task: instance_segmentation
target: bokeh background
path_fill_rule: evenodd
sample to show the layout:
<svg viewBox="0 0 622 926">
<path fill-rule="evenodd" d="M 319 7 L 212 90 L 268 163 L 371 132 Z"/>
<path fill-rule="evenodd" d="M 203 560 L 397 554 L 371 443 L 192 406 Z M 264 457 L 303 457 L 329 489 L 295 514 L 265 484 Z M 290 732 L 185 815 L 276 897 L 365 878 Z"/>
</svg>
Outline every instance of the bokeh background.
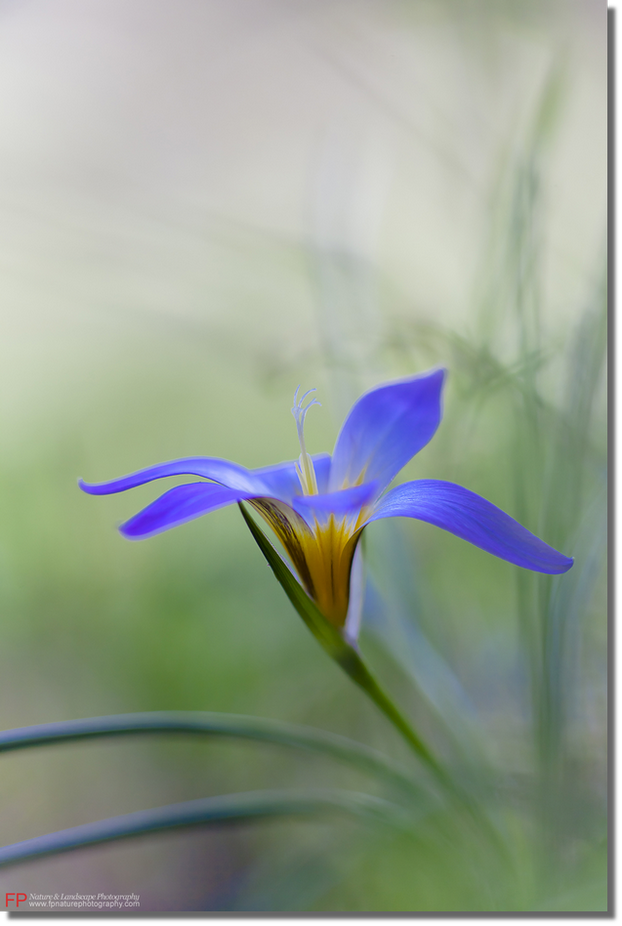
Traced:
<svg viewBox="0 0 622 926">
<path fill-rule="evenodd" d="M 342 818 L 279 821 L 159 835 L 3 870 L 0 890 L 140 893 L 143 910 L 306 911 L 604 910 L 606 903 L 606 661 L 604 360 L 606 271 L 606 9 L 603 0 L 106 0 L 4 0 L 0 5 L 0 284 L 3 334 L 0 343 L 0 728 L 130 711 L 213 710 L 271 717 L 344 733 L 413 765 L 393 731 L 319 649 L 275 582 L 234 506 L 139 544 L 123 540 L 114 527 L 156 496 L 157 485 L 101 500 L 78 492 L 77 477 L 99 482 L 169 458 L 205 454 L 259 467 L 298 455 L 291 401 L 295 386 L 317 387 L 322 406 L 306 419 L 309 450 L 331 450 L 342 417 L 359 392 L 381 381 L 443 365 L 449 369 L 444 419 L 437 435 L 399 478 L 447 478 L 481 493 L 577 561 L 566 578 L 535 577 L 428 525 L 403 521 L 373 525 L 366 538 L 369 583 L 361 645 L 378 675 L 448 764 L 465 761 L 491 801 L 508 850 L 502 857 L 444 807 L 408 834 L 387 832 Z M 378 785 L 324 760 L 256 744 L 140 738 L 42 749 L 2 756 L 1 845 L 112 815 L 198 797 L 266 787 L 341 786 L 374 792 Z"/>
</svg>

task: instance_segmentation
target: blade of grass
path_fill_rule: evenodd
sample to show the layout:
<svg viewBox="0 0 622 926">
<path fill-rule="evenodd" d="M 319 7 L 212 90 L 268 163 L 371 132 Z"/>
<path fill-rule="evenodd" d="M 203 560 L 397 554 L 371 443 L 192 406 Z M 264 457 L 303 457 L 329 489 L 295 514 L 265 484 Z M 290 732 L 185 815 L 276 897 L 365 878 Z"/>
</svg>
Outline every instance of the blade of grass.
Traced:
<svg viewBox="0 0 622 926">
<path fill-rule="evenodd" d="M 282 816 L 308 816 L 329 813 L 345 813 L 372 823 L 393 826 L 403 829 L 407 826 L 408 818 L 400 808 L 384 800 L 362 793 L 336 790 L 300 791 L 272 790 L 234 794 L 194 800 L 145 811 L 141 811 L 75 827 L 0 848 L 0 867 L 44 856 L 82 848 L 92 845 L 183 827 L 251 821 Z"/>
<path fill-rule="evenodd" d="M 127 735 L 148 734 L 180 734 L 240 738 L 314 752 L 351 765 L 403 791 L 423 796 L 422 790 L 408 773 L 372 748 L 336 734 L 307 727 L 259 718 L 236 715 L 204 712 L 150 712 L 107 716 L 38 725 L 0 732 L 0 752 L 4 752 L 44 745 L 52 745 L 86 739 L 96 739 Z"/>
</svg>

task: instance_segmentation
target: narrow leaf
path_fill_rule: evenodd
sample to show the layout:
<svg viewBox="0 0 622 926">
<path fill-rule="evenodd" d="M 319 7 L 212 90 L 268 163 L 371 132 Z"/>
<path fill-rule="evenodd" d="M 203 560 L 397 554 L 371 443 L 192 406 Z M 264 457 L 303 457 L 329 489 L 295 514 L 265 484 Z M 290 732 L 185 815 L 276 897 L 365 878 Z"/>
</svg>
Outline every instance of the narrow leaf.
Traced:
<svg viewBox="0 0 622 926">
<path fill-rule="evenodd" d="M 184 802 L 150 810 L 137 812 L 67 829 L 0 848 L 0 866 L 6 866 L 31 859 L 112 841 L 180 827 L 250 821 L 279 816 L 304 816 L 340 812 L 355 816 L 371 823 L 389 825 L 404 829 L 408 824 L 408 818 L 398 807 L 384 800 L 361 793 L 335 790 L 317 791 L 284 791 L 274 790 L 227 795 Z"/>
<path fill-rule="evenodd" d="M 348 647 L 337 628 L 327 620 L 294 576 L 285 562 L 263 532 L 247 512 L 243 504 L 239 503 L 240 510 L 249 529 L 276 577 L 296 610 L 313 634 L 323 647 L 333 658 L 337 658 Z"/>
<path fill-rule="evenodd" d="M 151 734 L 180 734 L 240 738 L 318 753 L 351 765 L 402 790 L 421 795 L 421 790 L 408 773 L 373 748 L 333 733 L 302 726 L 260 718 L 229 714 L 202 712 L 150 712 L 90 718 L 32 726 L 0 732 L 0 752 L 87 739 L 97 739 L 124 735 Z"/>
</svg>

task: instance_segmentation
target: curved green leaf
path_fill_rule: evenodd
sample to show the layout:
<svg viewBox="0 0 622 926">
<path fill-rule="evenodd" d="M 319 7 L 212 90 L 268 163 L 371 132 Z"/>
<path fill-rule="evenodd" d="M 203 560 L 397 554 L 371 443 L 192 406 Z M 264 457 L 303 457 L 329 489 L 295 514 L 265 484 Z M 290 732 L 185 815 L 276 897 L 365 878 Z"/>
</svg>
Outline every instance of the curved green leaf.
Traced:
<svg viewBox="0 0 622 926">
<path fill-rule="evenodd" d="M 409 775 L 375 749 L 337 734 L 302 726 L 260 718 L 230 714 L 203 712 L 150 712 L 107 716 L 31 726 L 0 732 L 0 752 L 87 739 L 140 734 L 181 734 L 240 738 L 315 752 L 351 765 L 402 790 L 421 794 L 421 790 Z"/>
<path fill-rule="evenodd" d="M 379 798 L 356 792 L 332 790 L 320 791 L 288 791 L 274 790 L 243 793 L 200 799 L 132 813 L 68 829 L 27 840 L 0 848 L 0 866 L 6 866 L 47 855 L 55 854 L 115 840 L 123 839 L 180 827 L 250 821 L 279 816 L 305 816 L 338 812 L 349 814 L 371 823 L 387 825 L 404 829 L 408 824 L 408 818 L 400 808 Z"/>
</svg>

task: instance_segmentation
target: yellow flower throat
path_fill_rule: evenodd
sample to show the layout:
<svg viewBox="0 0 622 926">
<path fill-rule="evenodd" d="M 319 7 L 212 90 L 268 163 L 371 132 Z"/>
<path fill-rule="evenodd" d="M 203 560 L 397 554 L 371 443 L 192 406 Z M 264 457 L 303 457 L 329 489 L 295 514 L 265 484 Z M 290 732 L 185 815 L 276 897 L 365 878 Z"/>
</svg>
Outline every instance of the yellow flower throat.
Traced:
<svg viewBox="0 0 622 926">
<path fill-rule="evenodd" d="M 338 627 L 344 627 L 348 609 L 351 565 L 361 528 L 366 519 L 365 508 L 352 515 L 340 517 L 333 514 L 314 516 L 313 527 L 284 503 L 272 498 L 254 499 L 251 504 L 264 518 L 275 532 L 290 557 L 304 587 L 326 618 Z M 306 449 L 304 438 L 304 421 L 309 408 L 320 403 L 314 398 L 303 408 L 303 403 L 314 390 L 310 390 L 298 399 L 299 387 L 295 394 L 292 412 L 296 421 L 301 452 L 296 468 L 303 496 L 318 495 L 317 480 L 312 459 Z"/>
</svg>

